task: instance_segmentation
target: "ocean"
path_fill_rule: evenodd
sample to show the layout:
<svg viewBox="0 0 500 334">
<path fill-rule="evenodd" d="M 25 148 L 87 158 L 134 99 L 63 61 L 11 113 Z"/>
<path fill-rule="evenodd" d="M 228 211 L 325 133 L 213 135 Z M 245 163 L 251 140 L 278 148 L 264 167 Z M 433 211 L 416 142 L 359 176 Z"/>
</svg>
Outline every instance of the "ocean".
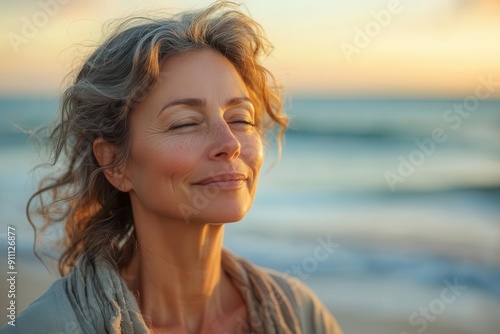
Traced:
<svg viewBox="0 0 500 334">
<path fill-rule="evenodd" d="M 291 118 L 291 129 L 287 132 L 282 156 L 277 160 L 275 144 L 270 140 L 253 208 L 243 221 L 226 226 L 225 246 L 256 264 L 286 272 L 308 284 L 333 311 L 347 310 L 401 320 L 401 330 L 417 332 L 420 328 L 408 320 L 413 313 L 432 302 L 447 285 L 454 282 L 466 287 L 463 298 L 446 309 L 441 321 L 454 324 L 464 332 L 487 333 L 500 323 L 488 314 L 500 314 L 500 101 L 482 101 L 473 107 L 461 100 L 387 99 L 332 99 L 294 98 L 287 102 L 286 108 Z M 40 175 L 29 171 L 39 162 L 38 153 L 29 143 L 26 135 L 18 131 L 15 126 L 31 129 L 50 120 L 57 113 L 57 101 L 45 99 L 1 99 L 0 104 L 0 232 L 4 236 L 8 225 L 17 227 L 20 253 L 31 251 L 32 231 L 25 217 L 25 205 Z M 463 329 L 480 321 L 484 331 Z M 476 306 L 476 313 L 463 311 Z"/>
</svg>

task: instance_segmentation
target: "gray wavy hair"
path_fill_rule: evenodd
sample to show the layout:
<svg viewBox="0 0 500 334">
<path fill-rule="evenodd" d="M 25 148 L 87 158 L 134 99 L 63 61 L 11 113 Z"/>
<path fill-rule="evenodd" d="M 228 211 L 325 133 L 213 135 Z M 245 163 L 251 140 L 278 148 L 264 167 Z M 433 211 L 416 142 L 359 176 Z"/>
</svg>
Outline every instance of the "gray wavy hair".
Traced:
<svg viewBox="0 0 500 334">
<path fill-rule="evenodd" d="M 64 236 L 59 241 L 61 251 L 58 261 L 60 274 L 65 276 L 82 256 L 106 261 L 118 268 L 128 264 L 133 254 L 137 243 L 128 194 L 119 191 L 109 183 L 103 174 L 103 169 L 118 166 L 126 160 L 129 151 L 128 118 L 135 106 L 156 83 L 162 61 L 171 55 L 210 47 L 224 56 L 234 65 L 248 88 L 257 110 L 256 124 L 263 134 L 277 125 L 279 143 L 289 121 L 282 110 L 282 102 L 279 89 L 272 74 L 261 65 L 261 57 L 268 55 L 273 47 L 266 38 L 260 25 L 252 19 L 238 10 L 238 3 L 220 1 L 203 10 L 181 13 L 169 18 L 157 19 L 138 17 L 125 19 L 113 32 L 86 60 L 72 83 L 62 95 L 59 119 L 50 128 L 48 142 L 54 153 L 52 165 L 63 163 L 62 173 L 43 179 L 37 192 L 32 195 L 27 205 L 28 220 L 37 231 L 32 218 L 32 212 L 42 216 L 44 222 L 39 232 L 61 224 L 64 228 Z M 119 148 L 117 159 L 111 165 L 100 166 L 93 153 L 92 144 L 96 138 L 102 138 Z M 40 201 L 35 210 L 31 209 L 37 197 Z"/>
</svg>

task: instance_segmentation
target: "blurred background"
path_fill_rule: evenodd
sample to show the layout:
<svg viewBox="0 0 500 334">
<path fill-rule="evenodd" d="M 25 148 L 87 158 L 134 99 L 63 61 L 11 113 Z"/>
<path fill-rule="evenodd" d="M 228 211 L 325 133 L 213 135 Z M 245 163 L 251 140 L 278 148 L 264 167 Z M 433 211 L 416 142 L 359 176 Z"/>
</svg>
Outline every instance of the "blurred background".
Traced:
<svg viewBox="0 0 500 334">
<path fill-rule="evenodd" d="M 343 1 L 275 1 L 253 0 L 244 2 L 245 11 L 262 24 L 276 50 L 265 63 L 285 88 L 287 110 L 292 120 L 281 159 L 276 165 L 276 146 L 271 144 L 253 208 L 244 221 L 227 227 L 225 246 L 257 264 L 278 269 L 304 281 L 333 312 L 346 333 L 395 334 L 432 333 L 498 333 L 500 329 L 500 131 L 500 4 L 499 0 Z M 57 112 L 59 94 L 64 87 L 63 78 L 89 50 L 84 46 L 100 41 L 104 22 L 143 10 L 175 12 L 209 5 L 210 1 L 96 0 L 41 0 L 13 1 L 0 0 L 0 203 L 1 267 L 6 276 L 6 226 L 17 228 L 17 311 L 21 311 L 56 279 L 32 256 L 33 232 L 25 217 L 25 205 L 41 174 L 29 172 L 41 160 L 24 135 L 14 125 L 29 129 L 48 122 Z M 7 285 L 1 284 L 2 309 L 7 305 Z M 2 315 L 1 326 L 9 319 Z"/>
</svg>

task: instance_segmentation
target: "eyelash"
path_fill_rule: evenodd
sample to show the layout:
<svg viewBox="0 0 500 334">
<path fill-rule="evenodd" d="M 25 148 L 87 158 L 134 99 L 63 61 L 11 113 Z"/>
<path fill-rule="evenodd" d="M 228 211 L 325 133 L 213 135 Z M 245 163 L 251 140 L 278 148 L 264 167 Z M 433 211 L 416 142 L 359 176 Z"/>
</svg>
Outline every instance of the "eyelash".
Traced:
<svg viewBox="0 0 500 334">
<path fill-rule="evenodd" d="M 230 124 L 238 123 L 239 124 L 244 124 L 252 126 L 255 126 L 255 124 L 249 121 L 241 120 L 238 121 L 230 122 Z"/>
<path fill-rule="evenodd" d="M 182 124 L 173 126 L 169 129 L 171 130 L 175 130 L 186 127 L 199 125 L 197 124 L 199 123 L 185 123 L 187 124 Z M 228 123 L 231 124 L 242 124 L 252 126 L 252 127 L 256 125 L 255 124 L 249 121 L 241 120 L 237 121 L 235 121 Z"/>
<path fill-rule="evenodd" d="M 173 126 L 169 129 L 171 130 L 174 130 L 179 129 L 185 127 L 199 125 L 196 123 L 185 123 L 187 124 L 182 124 Z"/>
</svg>

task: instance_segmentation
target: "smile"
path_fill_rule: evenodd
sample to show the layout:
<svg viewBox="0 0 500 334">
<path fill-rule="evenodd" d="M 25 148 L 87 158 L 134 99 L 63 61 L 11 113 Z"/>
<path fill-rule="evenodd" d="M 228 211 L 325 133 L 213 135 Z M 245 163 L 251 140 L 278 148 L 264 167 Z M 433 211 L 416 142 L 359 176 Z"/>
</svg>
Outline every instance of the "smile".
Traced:
<svg viewBox="0 0 500 334">
<path fill-rule="evenodd" d="M 239 173 L 232 172 L 228 173 L 223 173 L 207 178 L 195 183 L 195 185 L 205 186 L 209 187 L 225 189 L 233 189 L 240 188 L 244 184 L 247 179 L 246 175 Z"/>
</svg>

